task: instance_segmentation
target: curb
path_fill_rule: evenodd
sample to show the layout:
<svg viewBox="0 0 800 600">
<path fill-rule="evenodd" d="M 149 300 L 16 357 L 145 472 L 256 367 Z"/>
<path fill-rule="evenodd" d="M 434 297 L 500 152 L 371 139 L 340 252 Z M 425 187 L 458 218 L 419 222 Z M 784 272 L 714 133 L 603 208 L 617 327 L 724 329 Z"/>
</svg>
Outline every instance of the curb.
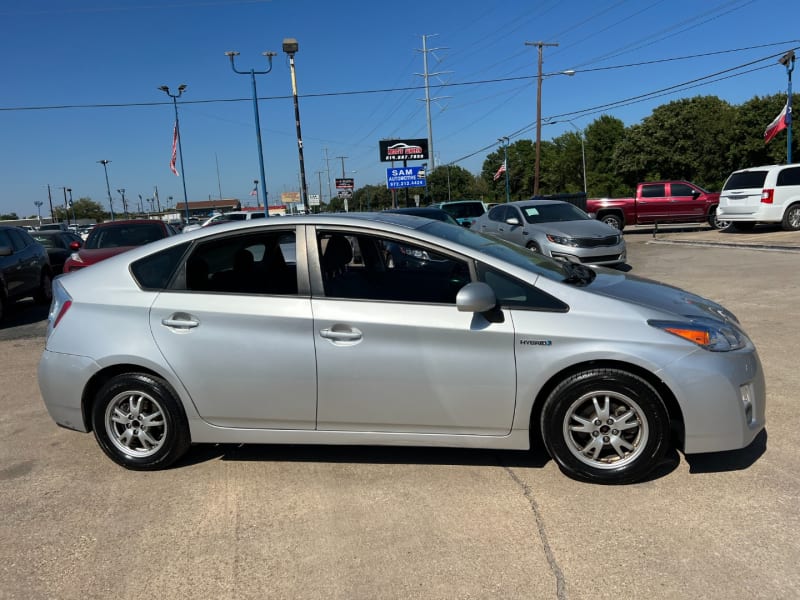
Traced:
<svg viewBox="0 0 800 600">
<path fill-rule="evenodd" d="M 753 250 L 774 251 L 800 253 L 800 247 L 762 244 L 730 243 L 720 242 L 698 241 L 692 241 L 688 240 L 682 241 L 653 239 L 644 243 L 653 244 L 688 245 L 692 246 L 709 247 L 734 248 Z"/>
</svg>

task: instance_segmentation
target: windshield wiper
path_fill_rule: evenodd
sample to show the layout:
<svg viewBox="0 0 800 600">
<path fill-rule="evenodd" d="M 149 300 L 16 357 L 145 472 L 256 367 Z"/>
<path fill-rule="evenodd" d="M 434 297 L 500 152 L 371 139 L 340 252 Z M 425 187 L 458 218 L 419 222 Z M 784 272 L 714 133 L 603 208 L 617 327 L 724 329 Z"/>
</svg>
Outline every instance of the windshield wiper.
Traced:
<svg viewBox="0 0 800 600">
<path fill-rule="evenodd" d="M 573 283 L 580 286 L 587 285 L 593 281 L 596 276 L 596 272 L 585 265 L 574 263 L 564 263 L 563 265 L 566 276 L 564 280 L 565 283 Z"/>
</svg>

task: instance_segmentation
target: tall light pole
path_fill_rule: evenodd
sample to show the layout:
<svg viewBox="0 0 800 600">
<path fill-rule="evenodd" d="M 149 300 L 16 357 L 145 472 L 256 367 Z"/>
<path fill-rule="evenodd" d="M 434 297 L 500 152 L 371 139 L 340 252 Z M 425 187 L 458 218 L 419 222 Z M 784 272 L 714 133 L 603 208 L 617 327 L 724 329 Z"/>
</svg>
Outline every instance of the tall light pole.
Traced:
<svg viewBox="0 0 800 600">
<path fill-rule="evenodd" d="M 63 186 L 59 189 L 62 189 L 64 197 L 64 206 L 65 216 L 67 223 L 68 227 L 70 223 L 69 214 L 69 210 L 67 196 L 67 189 L 69 189 L 65 186 Z"/>
<path fill-rule="evenodd" d="M 125 196 L 125 191 L 127 191 L 123 188 L 117 189 L 117 191 L 121 196 L 121 199 L 123 207 L 123 211 L 127 219 L 129 217 L 129 213 L 128 211 L 127 204 Z"/>
<path fill-rule="evenodd" d="M 229 57 L 232 70 L 238 74 L 250 75 L 252 86 L 252 92 L 257 142 L 260 171 L 265 217 L 269 218 L 268 201 L 268 194 L 265 175 L 261 135 L 256 82 L 255 75 L 261 75 L 270 73 L 272 69 L 272 58 L 277 54 L 274 52 L 265 52 L 261 53 L 268 59 L 268 69 L 263 71 L 256 71 L 252 69 L 248 71 L 241 71 L 236 68 L 234 61 L 239 52 L 233 51 L 229 51 L 224 54 Z"/>
<path fill-rule="evenodd" d="M 96 162 L 103 165 L 104 170 L 107 189 L 107 195 L 109 203 L 111 220 L 113 221 L 115 220 L 113 208 L 113 202 L 111 194 L 110 189 L 107 170 L 107 164 L 111 162 L 110 160 L 103 159 Z"/>
<path fill-rule="evenodd" d="M 300 171 L 302 200 L 305 212 L 310 213 L 308 201 L 307 187 L 304 163 L 303 146 L 301 130 L 298 95 L 294 57 L 299 48 L 297 40 L 293 38 L 284 38 L 282 45 L 283 51 L 288 55 L 289 59 L 294 107 L 296 126 Z"/>
<path fill-rule="evenodd" d="M 507 159 L 508 161 L 507 148 L 508 150 L 509 137 L 502 137 L 497 140 L 503 145 L 504 155 L 504 164 L 505 186 L 505 193 L 506 203 L 510 202 L 509 172 Z"/>
<path fill-rule="evenodd" d="M 39 200 L 35 200 L 34 203 L 37 208 L 38 220 L 39 226 L 40 228 L 42 224 L 41 215 L 41 206 L 43 205 L 43 201 Z"/>
<path fill-rule="evenodd" d="M 77 221 L 76 221 L 74 208 L 72 194 L 72 190 L 71 188 L 67 188 L 67 192 L 69 193 L 69 207 L 71 210 L 72 214 L 72 218 L 73 224 L 77 225 Z"/>
<path fill-rule="evenodd" d="M 792 77 L 792 73 L 795 63 L 795 54 L 792 49 L 779 59 L 780 63 L 785 66 L 788 80 L 787 97 L 787 111 L 786 115 L 787 141 L 787 164 L 792 164 Z"/>
<path fill-rule="evenodd" d="M 164 85 L 159 87 L 158 89 L 165 92 L 172 99 L 174 108 L 175 118 L 175 123 L 174 138 L 177 138 L 178 151 L 180 158 L 180 164 L 181 170 L 180 175 L 182 182 L 184 200 L 185 212 L 187 223 L 190 217 L 190 212 L 188 204 L 188 198 L 186 189 L 185 176 L 180 129 L 177 105 L 177 100 L 187 88 L 187 84 L 180 84 L 178 88 L 178 94 L 171 93 L 168 86 Z"/>
</svg>

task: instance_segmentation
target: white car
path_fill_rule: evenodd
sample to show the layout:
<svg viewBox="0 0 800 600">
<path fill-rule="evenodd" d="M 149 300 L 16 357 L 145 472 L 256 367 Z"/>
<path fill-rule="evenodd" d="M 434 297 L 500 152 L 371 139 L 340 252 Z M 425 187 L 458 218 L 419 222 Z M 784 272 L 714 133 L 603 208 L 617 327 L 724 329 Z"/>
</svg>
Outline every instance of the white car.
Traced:
<svg viewBox="0 0 800 600">
<path fill-rule="evenodd" d="M 774 165 L 749 168 L 736 171 L 730 175 L 723 187 L 720 197 L 717 215 L 719 219 L 729 221 L 735 229 L 746 231 L 752 230 L 756 223 L 780 223 L 785 230 L 800 230 L 800 165 Z"/>
<path fill-rule="evenodd" d="M 202 228 L 211 225 L 219 224 L 232 221 L 242 221 L 265 218 L 265 213 L 260 211 L 234 211 L 215 215 L 200 224 L 196 224 L 188 225 L 183 228 L 183 233 L 188 232 Z"/>
</svg>

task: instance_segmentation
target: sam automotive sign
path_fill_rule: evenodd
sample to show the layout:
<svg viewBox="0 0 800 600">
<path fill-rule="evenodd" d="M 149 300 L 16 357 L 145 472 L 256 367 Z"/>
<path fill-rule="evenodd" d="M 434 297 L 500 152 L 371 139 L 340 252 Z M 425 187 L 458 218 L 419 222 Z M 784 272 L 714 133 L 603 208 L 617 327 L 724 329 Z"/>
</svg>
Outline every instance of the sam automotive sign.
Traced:
<svg viewBox="0 0 800 600">
<path fill-rule="evenodd" d="M 381 161 L 385 162 L 411 160 L 424 160 L 428 158 L 428 144 L 427 139 L 412 139 L 408 140 L 379 140 L 379 146 Z"/>
</svg>

